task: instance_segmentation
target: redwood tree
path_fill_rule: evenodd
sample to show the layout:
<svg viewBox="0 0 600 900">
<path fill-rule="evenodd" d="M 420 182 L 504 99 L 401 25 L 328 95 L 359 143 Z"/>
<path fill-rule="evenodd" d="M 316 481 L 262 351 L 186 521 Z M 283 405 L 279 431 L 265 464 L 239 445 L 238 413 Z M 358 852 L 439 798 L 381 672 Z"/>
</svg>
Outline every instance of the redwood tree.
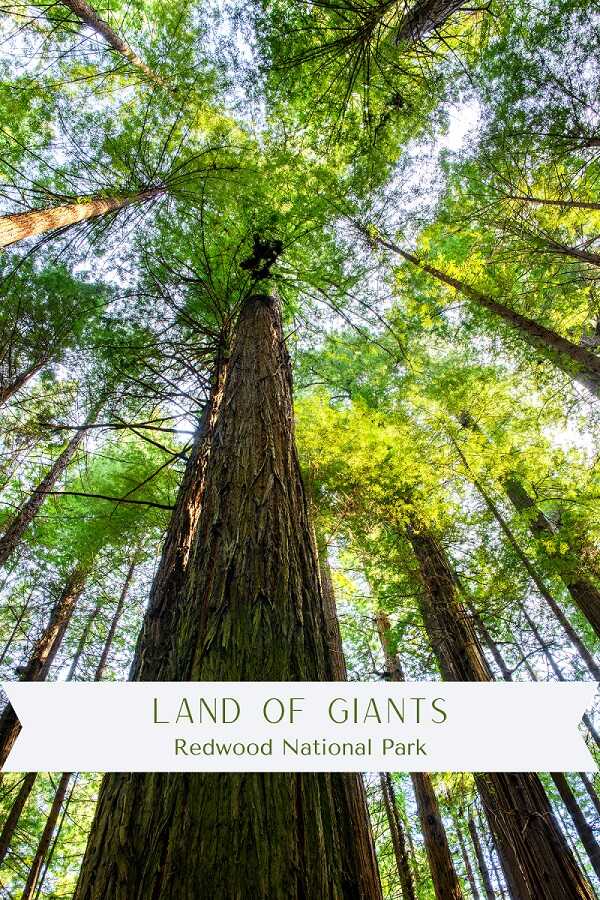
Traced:
<svg viewBox="0 0 600 900">
<path fill-rule="evenodd" d="M 139 646 L 133 676 L 163 680 L 329 680 L 335 676 L 325 637 L 326 617 L 319 581 L 317 556 L 293 438 L 290 365 L 283 341 L 278 300 L 255 292 L 243 304 L 205 474 L 205 485 L 193 549 L 180 595 L 164 598 L 164 621 L 171 634 L 167 643 L 160 634 L 160 616 Z M 309 897 L 376 898 L 382 897 L 366 812 L 347 803 L 346 774 L 302 773 L 171 774 L 114 774 L 105 777 L 75 897 L 79 900 L 110 897 L 120 900 L 163 896 L 178 900 L 197 898 L 210 884 L 210 896 L 250 896 L 272 900 Z M 154 655 L 152 665 L 143 665 L 146 646 L 155 634 L 164 652 Z"/>
</svg>

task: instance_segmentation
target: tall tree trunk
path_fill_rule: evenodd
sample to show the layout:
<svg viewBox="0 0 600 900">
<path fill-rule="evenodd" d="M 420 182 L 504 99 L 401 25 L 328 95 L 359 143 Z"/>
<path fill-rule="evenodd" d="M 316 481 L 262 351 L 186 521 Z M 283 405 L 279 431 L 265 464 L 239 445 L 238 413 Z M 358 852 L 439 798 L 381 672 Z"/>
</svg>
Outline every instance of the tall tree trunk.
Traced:
<svg viewBox="0 0 600 900">
<path fill-rule="evenodd" d="M 5 565 L 12 555 L 17 549 L 25 533 L 34 519 L 49 493 L 64 474 L 67 468 L 83 441 L 86 433 L 85 428 L 75 430 L 74 434 L 54 462 L 44 477 L 32 491 L 29 497 L 21 506 L 0 537 L 0 567 Z M 101 408 L 101 404 L 97 404 L 92 410 L 86 421 L 86 425 L 93 424 Z"/>
<path fill-rule="evenodd" d="M 560 576 L 576 605 L 590 623 L 596 634 L 600 637 L 600 591 L 581 569 L 577 557 L 581 554 L 573 547 L 569 547 L 572 564 L 568 572 L 562 572 Z M 517 512 L 529 514 L 527 522 L 530 531 L 537 541 L 541 551 L 552 559 L 544 542 L 546 538 L 557 534 L 553 524 L 535 502 L 517 476 L 509 475 L 502 480 L 506 495 Z M 478 434 L 482 433 L 479 426 L 468 412 L 462 411 L 459 417 L 461 425 Z M 600 668 L 584 648 L 583 657 L 594 678 L 600 681 Z M 457 443 L 453 441 L 464 463 L 468 467 L 464 454 Z M 516 539 L 512 538 L 510 543 L 517 544 Z M 581 655 L 581 646 L 576 647 Z M 594 667 L 590 669 L 590 659 Z"/>
<path fill-rule="evenodd" d="M 13 803 L 0 833 L 0 867 L 2 866 L 20 818 L 21 814 L 26 802 L 30 795 L 37 777 L 38 772 L 33 772 L 24 775 L 18 792 Z"/>
<path fill-rule="evenodd" d="M 86 201 L 59 206 L 0 216 L 0 247 L 8 246 L 25 239 L 67 227 L 83 221 L 88 221 L 135 204 L 146 202 L 164 193 L 165 189 L 161 187 L 149 189 L 130 196 L 102 197 L 90 197 Z"/>
<path fill-rule="evenodd" d="M 66 681 L 70 681 L 74 679 L 79 663 L 87 645 L 89 634 L 93 624 L 98 616 L 101 606 L 100 602 L 98 602 L 88 616 L 81 633 L 66 679 Z"/>
<path fill-rule="evenodd" d="M 467 823 L 469 832 L 475 852 L 486 898 L 486 900 L 495 900 L 495 892 L 493 888 L 482 845 L 479 836 L 475 821 L 472 815 L 469 815 Z"/>
<path fill-rule="evenodd" d="M 45 681 L 65 634 L 77 602 L 83 591 L 88 572 L 77 565 L 71 573 L 61 594 L 54 606 L 49 620 L 35 644 L 29 659 L 20 677 L 20 681 Z M 0 716 L 0 769 L 4 764 L 21 729 L 19 721 L 9 702 Z"/>
<path fill-rule="evenodd" d="M 437 900 L 462 900 L 463 894 L 453 861 L 446 832 L 430 775 L 426 772 L 410 773 L 422 832 L 434 889 Z M 374 617 L 388 675 L 391 681 L 401 682 L 405 680 L 399 655 L 392 651 L 389 638 L 390 624 L 386 614 L 380 611 Z"/>
<path fill-rule="evenodd" d="M 62 4 L 68 8 L 86 25 L 106 41 L 109 46 L 127 60 L 127 62 L 143 73 L 146 78 L 161 87 L 173 91 L 167 81 L 149 67 L 133 50 L 126 41 L 119 36 L 108 24 L 99 17 L 95 9 L 84 0 L 59 0 Z"/>
<path fill-rule="evenodd" d="M 454 816 L 454 822 L 458 843 L 464 863 L 467 880 L 469 884 L 473 900 L 480 900 L 480 895 L 476 879 L 462 831 L 458 817 Z"/>
<path fill-rule="evenodd" d="M 600 880 L 600 845 L 596 839 L 593 830 L 587 821 L 572 790 L 566 777 L 563 773 L 551 773 L 551 777 L 572 820 L 580 840 L 585 849 L 596 875 Z"/>
<path fill-rule="evenodd" d="M 71 773 L 63 773 L 60 778 L 46 822 L 33 860 L 30 868 L 23 892 L 20 900 L 31 900 L 49 847 L 52 839 L 69 784 L 71 777 Z"/>
<path fill-rule="evenodd" d="M 506 199 L 510 200 L 527 202 L 532 204 L 541 205 L 546 205 L 569 209 L 577 209 L 600 210 L 600 203 L 591 201 L 567 200 L 562 200 L 542 198 L 533 196 L 523 195 L 507 195 Z"/>
<path fill-rule="evenodd" d="M 453 288 L 471 301 L 500 318 L 519 334 L 522 339 L 535 349 L 542 352 L 544 357 L 572 378 L 582 383 L 596 395 L 600 397 L 600 357 L 543 325 L 519 313 L 492 297 L 484 294 L 464 282 L 457 279 L 428 264 L 414 255 L 403 250 L 395 243 L 380 237 L 374 238 L 367 233 L 367 238 L 392 251 L 444 284 Z"/>
<path fill-rule="evenodd" d="M 416 900 L 416 897 L 404 833 L 397 809 L 395 794 L 392 781 L 389 773 L 380 773 L 380 783 L 396 864 L 401 886 L 403 900 Z"/>
<path fill-rule="evenodd" d="M 144 644 L 140 643 L 133 675 L 160 680 L 332 680 L 335 674 L 324 638 L 326 626 L 316 555 L 293 437 L 290 366 L 282 335 L 279 305 L 271 296 L 254 294 L 244 301 L 206 468 L 204 488 L 195 542 L 185 575 L 186 603 L 180 603 L 170 649 L 144 666 Z M 299 900 L 307 897 L 382 899 L 366 811 L 359 820 L 344 804 L 346 775 L 337 773 L 264 773 L 176 774 L 152 773 L 105 776 L 75 896 L 79 900 L 145 900 L 150 897 L 190 900 L 203 896 L 255 897 L 259 900 Z"/>
<path fill-rule="evenodd" d="M 45 878 L 53 859 L 55 853 L 74 792 L 76 785 L 78 776 L 77 775 L 69 781 L 70 788 L 69 793 L 65 800 L 62 810 L 62 815 L 54 834 L 52 844 L 46 857 L 43 869 L 39 876 L 35 893 L 34 900 L 39 900 L 42 894 Z"/>
<path fill-rule="evenodd" d="M 499 852 L 511 892 L 521 900 L 563 900 L 567 897 L 593 900 L 592 890 L 584 875 L 577 866 L 553 814 L 552 809 L 537 775 L 533 773 L 477 773 L 475 779 Z M 473 624 L 458 598 L 456 579 L 442 546 L 430 530 L 413 517 L 404 528 L 416 558 L 422 583 L 421 606 L 424 623 L 443 677 L 447 680 L 485 682 L 493 679 L 475 633 Z"/>
<path fill-rule="evenodd" d="M 440 29 L 454 13 L 466 8 L 472 9 L 466 0 L 417 0 L 408 8 L 404 8 L 403 13 L 396 31 L 395 44 L 418 44 Z"/>
<path fill-rule="evenodd" d="M 586 773 L 579 773 L 579 776 L 599 816 L 600 816 L 600 799 L 594 788 L 592 781 Z"/>
<path fill-rule="evenodd" d="M 319 560 L 319 569 L 325 614 L 327 643 L 331 657 L 335 680 L 347 681 L 347 671 L 342 641 L 332 576 L 327 554 L 326 544 L 317 540 Z"/>
<path fill-rule="evenodd" d="M 50 357 L 46 356 L 30 366 L 25 370 L 21 372 L 8 383 L 4 382 L 0 385 L 0 406 L 3 405 L 15 394 L 36 374 L 49 362 Z"/>
<path fill-rule="evenodd" d="M 126 600 L 137 562 L 136 554 L 134 553 L 131 560 L 121 591 L 118 602 L 112 617 L 111 621 L 94 675 L 94 681 L 101 681 L 104 675 L 107 666 L 108 658 L 124 608 Z"/>
</svg>

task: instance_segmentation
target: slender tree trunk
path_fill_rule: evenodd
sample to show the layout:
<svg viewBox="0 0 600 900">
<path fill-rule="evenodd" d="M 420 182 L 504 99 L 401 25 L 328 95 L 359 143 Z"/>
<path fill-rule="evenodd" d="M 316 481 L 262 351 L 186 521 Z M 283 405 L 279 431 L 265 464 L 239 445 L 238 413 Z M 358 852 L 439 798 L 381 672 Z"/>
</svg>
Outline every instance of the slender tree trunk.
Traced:
<svg viewBox="0 0 600 900">
<path fill-rule="evenodd" d="M 467 824 L 475 852 L 485 894 L 487 900 L 495 900 L 496 895 L 492 885 L 489 871 L 479 836 L 475 821 L 472 815 L 469 815 Z"/>
<path fill-rule="evenodd" d="M 59 0 L 62 4 L 68 8 L 86 25 L 106 41 L 109 46 L 127 60 L 127 62 L 143 73 L 146 78 L 161 87 L 174 92 L 168 82 L 150 68 L 133 50 L 126 41 L 121 38 L 108 24 L 99 17 L 95 9 L 83 0 Z"/>
<path fill-rule="evenodd" d="M 159 633 L 155 639 L 167 651 L 144 666 L 144 640 L 139 643 L 133 676 L 163 680 L 333 680 L 334 670 L 324 637 L 326 625 L 315 550 L 293 437 L 290 366 L 284 344 L 278 303 L 267 295 L 253 295 L 244 301 L 204 476 L 204 489 L 194 544 L 185 575 L 185 604 L 179 603 L 170 648 Z M 346 775 L 335 773 L 264 773 L 176 774 L 152 773 L 105 776 L 75 896 L 79 900 L 146 900 L 151 897 L 175 900 L 251 896 L 259 900 L 294 900 L 316 897 L 380 900 L 381 892 L 366 812 L 358 819 L 344 803 Z M 162 605 L 177 604 L 177 597 L 158 598 L 155 593 L 153 614 Z"/>
<path fill-rule="evenodd" d="M 391 778 L 389 773 L 380 773 L 380 783 L 396 864 L 401 886 L 403 900 L 416 900 L 415 892 L 403 829 L 397 811 L 395 795 Z"/>
<path fill-rule="evenodd" d="M 600 357 L 543 325 L 517 312 L 493 298 L 482 293 L 464 282 L 457 279 L 426 263 L 414 255 L 403 250 L 395 243 L 379 237 L 374 238 L 367 234 L 369 239 L 390 250 L 446 285 L 451 287 L 476 304 L 500 318 L 519 334 L 521 338 L 531 346 L 538 350 L 558 368 L 574 379 L 582 383 L 597 396 L 600 396 Z"/>
<path fill-rule="evenodd" d="M 52 845 L 46 857 L 43 869 L 38 879 L 37 886 L 33 900 L 39 900 L 42 893 L 45 878 L 52 862 L 60 837 L 77 782 L 77 776 L 70 781 L 70 790 L 68 795 L 65 800 L 61 817 L 53 837 Z"/>
<path fill-rule="evenodd" d="M 600 210 L 600 203 L 591 201 L 567 200 L 557 200 L 524 195 L 507 195 L 506 199 L 518 201 L 522 201 L 538 205 L 546 205 L 569 209 L 575 209 Z"/>
<path fill-rule="evenodd" d="M 44 477 L 23 504 L 7 526 L 4 532 L 0 537 L 0 566 L 4 566 L 12 555 L 17 549 L 25 533 L 34 519 L 49 493 L 64 474 L 67 468 L 83 441 L 86 433 L 85 429 L 78 429 L 58 456 Z M 87 426 L 95 421 L 102 405 L 96 404 L 86 422 Z"/>
<path fill-rule="evenodd" d="M 105 672 L 109 654 L 113 643 L 117 628 L 121 618 L 137 562 L 136 554 L 133 554 L 121 591 L 118 602 L 113 615 L 95 672 L 94 681 L 101 681 Z"/>
<path fill-rule="evenodd" d="M 459 819 L 455 815 L 454 822 L 458 842 L 463 860 L 467 879 L 469 884 L 473 900 L 480 900 L 480 895 L 477 883 L 469 855 L 461 829 Z"/>
<path fill-rule="evenodd" d="M 599 816 L 600 816 L 600 799 L 594 788 L 592 781 L 586 773 L 579 773 L 579 776 Z"/>
<path fill-rule="evenodd" d="M 37 772 L 24 774 L 20 788 L 2 828 L 0 835 L 0 867 L 2 866 L 20 818 L 21 814 L 26 802 L 30 795 L 37 777 Z"/>
<path fill-rule="evenodd" d="M 453 861 L 446 832 L 439 808 L 437 799 L 429 773 L 416 773 L 410 773 L 422 832 L 434 889 L 437 900 L 462 900 L 463 894 Z M 378 634 L 385 660 L 386 669 L 391 681 L 401 682 L 405 680 L 399 656 L 391 649 L 389 637 L 390 623 L 384 612 L 377 612 L 375 619 Z"/>
<path fill-rule="evenodd" d="M 593 894 L 587 879 L 577 866 L 554 816 L 538 776 L 533 773 L 477 773 L 475 779 L 500 855 L 511 892 L 521 900 L 563 900 L 567 897 L 592 900 Z M 492 677 L 470 619 L 458 598 L 456 579 L 442 546 L 430 531 L 413 517 L 404 528 L 418 563 L 423 588 L 421 599 L 423 620 L 443 676 L 447 680 L 464 681 L 491 681 Z"/>
<path fill-rule="evenodd" d="M 14 377 L 10 383 L 2 383 L 0 386 L 0 406 L 5 404 L 16 393 L 35 375 L 49 362 L 50 356 L 42 358 Z"/>
<path fill-rule="evenodd" d="M 327 546 L 317 541 L 319 557 L 319 569 L 326 621 L 326 629 L 327 641 L 333 665 L 335 680 L 347 681 L 347 671 L 342 641 L 332 576 L 327 554 Z"/>
<path fill-rule="evenodd" d="M 481 483 L 473 474 L 462 450 L 453 437 L 450 438 L 467 472 L 470 479 L 482 497 L 493 516 L 542 597 L 548 605 L 565 632 L 594 679 L 600 680 L 600 667 L 546 586 L 542 578 L 529 558 L 522 549 L 514 533 L 495 502 Z M 596 591 L 599 601 L 581 605 L 577 596 L 571 592 L 574 599 L 583 614 L 600 637 L 600 593 Z M 545 516 L 540 511 L 539 518 L 547 521 Z M 589 585 L 594 590 L 595 586 Z"/>
<path fill-rule="evenodd" d="M 11 633 L 6 642 L 0 654 L 0 666 L 4 663 L 5 658 L 8 651 L 12 645 L 14 639 L 21 626 L 22 622 L 31 602 L 34 590 L 32 589 L 29 594 L 18 615 L 14 623 Z"/>
<path fill-rule="evenodd" d="M 63 773 L 60 778 L 48 816 L 32 863 L 27 878 L 21 900 L 31 900 L 47 853 L 49 848 L 72 775 L 68 773 Z"/>
<path fill-rule="evenodd" d="M 67 682 L 73 680 L 82 655 L 86 647 L 91 628 L 99 613 L 101 604 L 97 603 L 89 615 L 85 623 L 74 655 L 66 678 Z"/>
<path fill-rule="evenodd" d="M 596 839 L 593 830 L 587 821 L 572 790 L 566 777 L 563 773 L 551 773 L 551 777 L 572 820 L 580 840 L 585 849 L 596 875 L 600 880 L 600 845 Z"/>
<path fill-rule="evenodd" d="M 69 577 L 61 594 L 54 606 L 49 620 L 42 633 L 36 642 L 30 657 L 20 677 L 20 681 L 45 681 L 64 637 L 76 604 L 84 589 L 87 572 L 77 565 Z M 0 717 L 0 768 L 3 766 L 21 729 L 20 723 L 10 703 L 8 703 Z"/>
<path fill-rule="evenodd" d="M 596 634 L 600 637 L 600 591 L 577 564 L 578 552 L 571 546 L 572 564 L 569 572 L 561 573 L 561 577 L 575 604 L 590 623 Z M 502 481 L 506 495 L 517 512 L 534 514 L 527 519 L 529 529 L 542 551 L 553 560 L 543 542 L 547 537 L 555 535 L 556 531 L 552 523 L 538 507 L 523 485 L 516 477 L 510 475 Z M 600 681 L 600 668 L 591 655 L 560 609 L 556 612 L 556 604 L 551 596 L 549 602 L 564 628 L 566 623 L 570 639 L 575 645 L 594 678 Z M 481 430 L 470 414 L 463 411 L 458 418 L 462 426 L 480 434 Z M 478 484 L 476 485 L 515 549 L 519 548 L 518 543 L 514 537 L 500 521 L 498 512 L 494 510 Z M 458 444 L 452 440 L 467 469 L 469 468 L 464 454 Z M 547 591 L 541 589 L 537 579 L 532 575 L 538 588 L 544 591 L 544 597 L 548 600 Z M 520 559 L 527 565 L 522 552 L 519 547 Z M 526 566 L 530 575 L 530 567 Z"/>
<path fill-rule="evenodd" d="M 130 196 L 102 197 L 90 197 L 86 201 L 59 206 L 0 216 L 0 247 L 8 246 L 25 239 L 67 227 L 83 221 L 88 221 L 135 204 L 146 202 L 164 193 L 165 188 L 152 188 Z"/>
</svg>

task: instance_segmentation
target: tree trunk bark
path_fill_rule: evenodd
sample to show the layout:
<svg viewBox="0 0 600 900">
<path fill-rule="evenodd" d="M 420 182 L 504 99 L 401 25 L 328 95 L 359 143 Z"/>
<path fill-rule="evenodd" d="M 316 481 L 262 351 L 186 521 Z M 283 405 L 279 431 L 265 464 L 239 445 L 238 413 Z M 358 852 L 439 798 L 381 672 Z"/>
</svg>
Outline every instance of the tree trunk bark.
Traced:
<svg viewBox="0 0 600 900">
<path fill-rule="evenodd" d="M 473 815 L 469 815 L 467 824 L 475 852 L 485 894 L 487 900 L 495 900 L 495 895 L 485 857 Z"/>
<path fill-rule="evenodd" d="M 592 781 L 586 773 L 579 773 L 579 776 L 599 816 L 600 816 L 600 799 L 594 788 Z"/>
<path fill-rule="evenodd" d="M 33 490 L 28 499 L 21 506 L 0 537 L 0 567 L 4 566 L 18 547 L 26 531 L 31 524 L 45 500 L 47 495 L 54 487 L 64 473 L 84 439 L 86 432 L 84 428 L 77 430 L 52 465 L 45 476 Z M 93 424 L 101 408 L 101 404 L 97 404 L 91 412 L 85 424 Z"/>
<path fill-rule="evenodd" d="M 3 383 L 0 387 L 0 406 L 3 405 L 15 394 L 38 372 L 49 362 L 50 357 L 45 357 L 40 360 L 18 375 L 8 384 Z"/>
<path fill-rule="evenodd" d="M 596 875 L 600 880 L 600 846 L 595 837 L 594 832 L 582 811 L 565 775 L 561 773 L 551 773 L 551 777 L 572 820 L 580 840 L 585 849 Z"/>
<path fill-rule="evenodd" d="M 422 832 L 433 884 L 436 900 L 462 900 L 463 893 L 453 862 L 448 840 L 431 777 L 428 773 L 410 773 Z M 385 660 L 386 669 L 391 681 L 401 682 L 405 680 L 399 656 L 392 651 L 389 639 L 390 622 L 384 612 L 377 612 L 375 619 L 378 634 Z"/>
<path fill-rule="evenodd" d="M 25 774 L 19 790 L 3 826 L 0 836 L 0 867 L 2 866 L 20 818 L 21 814 L 26 802 L 30 795 L 37 777 L 37 772 Z"/>
<path fill-rule="evenodd" d="M 163 88 L 175 92 L 168 82 L 150 68 L 133 50 L 126 41 L 121 38 L 109 25 L 100 18 L 92 6 L 83 0 L 59 0 L 62 4 L 68 8 L 86 25 L 106 41 L 110 47 L 122 56 L 132 65 L 144 74 L 146 78 Z"/>
<path fill-rule="evenodd" d="M 522 315 L 496 300 L 482 293 L 463 282 L 426 263 L 414 255 L 403 250 L 396 244 L 383 238 L 377 237 L 375 242 L 397 254 L 439 281 L 453 288 L 468 299 L 502 319 L 520 335 L 522 339 L 537 350 L 541 350 L 546 358 L 567 375 L 585 385 L 592 392 L 600 398 L 600 357 L 537 322 Z M 367 234 L 368 239 L 373 240 L 371 236 Z"/>
<path fill-rule="evenodd" d="M 554 817 L 550 804 L 537 775 L 533 773 L 476 773 L 475 779 L 502 862 L 511 892 L 521 900 L 563 900 L 567 897 L 593 900 L 592 890 L 584 875 L 577 866 Z M 471 622 L 458 599 L 456 579 L 442 546 L 428 529 L 413 517 L 404 528 L 417 560 L 422 583 L 421 604 L 424 623 L 444 679 L 459 681 L 491 681 L 492 677 Z"/>
<path fill-rule="evenodd" d="M 49 671 L 62 642 L 77 602 L 83 591 L 88 572 L 76 566 L 68 579 L 63 591 L 54 606 L 49 620 L 41 635 L 36 642 L 28 662 L 20 677 L 20 681 L 45 681 Z M 8 703 L 0 717 L 0 768 L 3 766 L 21 729 L 20 723 L 10 703 Z"/>
<path fill-rule="evenodd" d="M 473 900 L 480 900 L 480 894 L 472 865 L 462 832 L 458 818 L 454 816 L 454 822 L 457 838 L 464 864 L 467 880 L 469 884 Z"/>
<path fill-rule="evenodd" d="M 144 641 L 139 644 L 133 676 L 163 680 L 334 680 L 334 669 L 324 638 L 326 626 L 316 555 L 293 437 L 290 364 L 284 345 L 278 302 L 266 295 L 252 295 L 244 302 L 206 466 L 205 481 L 195 540 L 185 574 L 185 603 L 179 603 L 169 650 L 144 665 Z M 346 775 L 335 773 L 268 773 L 174 774 L 154 773 L 105 776 L 75 896 L 79 900 L 145 900 L 162 897 L 178 900 L 253 896 L 259 900 L 298 900 L 320 896 L 332 900 L 382 900 L 366 809 L 360 819 L 344 804 Z M 178 597 L 158 598 L 155 591 L 154 608 L 176 604 Z M 158 633 L 157 644 L 167 646 Z"/>
<path fill-rule="evenodd" d="M 113 615 L 101 653 L 95 672 L 94 681 L 101 681 L 104 675 L 117 628 L 123 612 L 126 600 L 137 562 L 136 554 L 134 554 L 127 572 L 119 598 L 118 602 Z"/>
<path fill-rule="evenodd" d="M 464 8 L 470 6 L 466 0 L 417 0 L 403 15 L 396 33 L 395 41 L 397 45 L 402 44 L 416 44 L 420 43 L 433 33 L 443 27 L 450 16 Z"/>
<path fill-rule="evenodd" d="M 135 204 L 146 202 L 164 193 L 165 188 L 152 188 L 131 196 L 111 197 L 90 197 L 85 202 L 73 203 L 65 205 L 0 216 L 0 247 L 6 247 L 22 240 L 93 219 Z"/>
<path fill-rule="evenodd" d="M 63 773 L 60 778 L 48 816 L 32 863 L 27 878 L 21 900 L 31 900 L 44 862 L 45 857 L 51 842 L 65 797 L 71 777 L 71 773 Z"/>
<path fill-rule="evenodd" d="M 380 773 L 380 782 L 396 864 L 401 886 L 403 900 L 416 900 L 415 892 L 403 829 L 397 811 L 395 794 L 389 773 Z"/>
<path fill-rule="evenodd" d="M 569 573 L 561 573 L 561 577 L 575 604 L 590 623 L 595 632 L 600 636 L 600 591 L 577 565 L 578 550 L 570 546 L 570 552 L 573 558 L 573 571 Z M 552 559 L 543 543 L 544 538 L 555 535 L 556 531 L 552 523 L 541 509 L 537 508 L 535 502 L 521 482 L 514 476 L 510 475 L 502 481 L 506 495 L 517 512 L 534 513 L 533 518 L 528 518 L 528 527 L 543 552 Z M 573 630 L 572 631 L 579 643 L 578 650 L 583 657 L 594 678 L 600 681 L 600 668 Z M 459 417 L 460 425 L 481 435 L 481 429 L 469 413 L 462 411 Z M 458 445 L 454 440 L 454 444 L 467 468 L 468 464 Z M 515 547 L 516 538 L 511 541 Z M 573 637 L 570 633 L 569 638 L 573 641 Z"/>
<path fill-rule="evenodd" d="M 564 208 L 572 208 L 594 210 L 600 210 L 600 203 L 591 201 L 558 200 L 522 195 L 507 195 L 506 199 L 526 202 L 539 205 L 546 205 Z"/>
<path fill-rule="evenodd" d="M 596 634 L 600 637 L 600 590 L 580 571 L 560 575 L 573 600 L 582 613 L 592 626 Z M 515 478 L 510 477 L 506 479 L 504 483 L 507 496 L 516 510 L 520 512 L 534 511 L 536 514 L 534 518 L 528 521 L 529 528 L 531 532 L 541 545 L 544 552 L 548 553 L 542 542 L 545 537 L 556 534 L 551 521 L 540 510 L 536 510 L 534 502 L 522 484 Z M 596 671 L 592 673 L 596 680 L 600 680 L 600 667 L 596 666 Z"/>
</svg>

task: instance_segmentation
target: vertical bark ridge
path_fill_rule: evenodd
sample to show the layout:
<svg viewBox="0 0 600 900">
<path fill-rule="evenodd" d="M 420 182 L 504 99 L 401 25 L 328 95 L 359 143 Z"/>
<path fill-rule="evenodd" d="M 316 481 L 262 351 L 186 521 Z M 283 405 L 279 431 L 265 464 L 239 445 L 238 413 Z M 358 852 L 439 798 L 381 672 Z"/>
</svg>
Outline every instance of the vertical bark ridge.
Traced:
<svg viewBox="0 0 600 900">
<path fill-rule="evenodd" d="M 252 295 L 242 306 L 222 399 L 212 435 L 199 518 L 180 595 L 175 622 L 167 614 L 166 627 L 175 626 L 168 652 L 144 666 L 145 646 L 139 645 L 133 676 L 163 680 L 333 680 L 334 671 L 324 638 L 326 626 L 316 553 L 293 438 L 290 363 L 284 346 L 278 302 L 266 295 Z M 75 896 L 79 900 L 139 900 L 255 897 L 259 900 L 382 900 L 378 874 L 361 849 L 371 844 L 359 834 L 369 827 L 365 816 L 357 822 L 355 810 L 343 806 L 345 774 L 301 773 L 169 774 L 108 775 L 104 780 Z M 155 607 L 165 606 L 156 596 Z"/>
</svg>

